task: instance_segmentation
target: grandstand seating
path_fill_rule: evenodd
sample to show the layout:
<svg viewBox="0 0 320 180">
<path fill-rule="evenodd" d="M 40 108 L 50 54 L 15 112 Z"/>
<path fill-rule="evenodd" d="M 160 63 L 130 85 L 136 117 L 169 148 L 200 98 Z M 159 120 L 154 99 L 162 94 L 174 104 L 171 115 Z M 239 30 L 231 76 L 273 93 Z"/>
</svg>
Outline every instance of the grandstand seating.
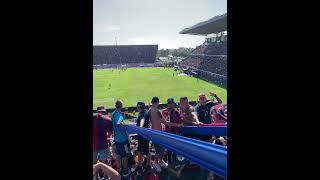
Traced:
<svg viewBox="0 0 320 180">
<path fill-rule="evenodd" d="M 178 64 L 183 67 L 187 67 L 198 71 L 198 77 L 208 81 L 212 82 L 226 88 L 227 72 L 227 41 L 216 43 L 210 43 L 206 42 L 199 46 L 186 58 Z"/>
<path fill-rule="evenodd" d="M 188 67 L 193 68 L 200 70 L 207 71 L 217 74 L 224 75 L 222 76 L 227 76 L 227 56 L 190 56 L 184 60 L 183 65 Z"/>
<path fill-rule="evenodd" d="M 200 69 L 211 72 L 222 75 L 227 76 L 227 56 L 211 56 L 207 57 L 205 56 L 201 64 L 200 62 L 199 69 Z"/>
<path fill-rule="evenodd" d="M 123 45 L 119 46 L 93 46 L 93 63 L 94 65 L 101 64 L 120 64 L 141 63 L 154 63 L 156 59 L 156 54 L 158 49 L 158 45 Z"/>
<path fill-rule="evenodd" d="M 226 55 L 227 53 L 227 41 L 222 41 L 224 42 L 214 43 L 204 43 L 196 48 L 191 54 L 192 55 L 197 55 L 201 54 L 210 55 Z"/>
<path fill-rule="evenodd" d="M 195 68 L 197 68 L 198 69 L 200 64 L 203 62 L 203 59 L 200 57 L 201 58 L 192 56 L 190 57 L 189 57 L 182 62 L 182 64 L 188 67 Z"/>
</svg>

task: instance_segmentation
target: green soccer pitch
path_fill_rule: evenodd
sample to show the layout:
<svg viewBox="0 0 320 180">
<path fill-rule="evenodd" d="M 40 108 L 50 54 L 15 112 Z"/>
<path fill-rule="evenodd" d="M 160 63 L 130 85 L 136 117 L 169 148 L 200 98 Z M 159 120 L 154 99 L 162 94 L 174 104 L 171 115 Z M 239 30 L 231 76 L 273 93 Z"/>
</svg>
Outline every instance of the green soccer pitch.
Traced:
<svg viewBox="0 0 320 180">
<path fill-rule="evenodd" d="M 107 108 L 113 108 L 116 100 L 120 98 L 123 102 L 124 107 L 135 106 L 138 101 L 142 101 L 149 104 L 153 96 L 159 97 L 161 103 L 166 103 L 167 97 L 173 97 L 177 103 L 179 102 L 179 98 L 186 95 L 191 102 L 197 100 L 197 95 L 201 92 L 205 92 L 209 100 L 209 91 L 216 93 L 226 104 L 227 98 L 227 90 L 226 90 L 215 85 L 202 80 L 187 76 L 180 75 L 171 68 L 129 68 L 125 70 L 113 69 L 101 69 L 93 71 L 93 107 L 95 110 L 97 106 L 104 106 Z"/>
</svg>

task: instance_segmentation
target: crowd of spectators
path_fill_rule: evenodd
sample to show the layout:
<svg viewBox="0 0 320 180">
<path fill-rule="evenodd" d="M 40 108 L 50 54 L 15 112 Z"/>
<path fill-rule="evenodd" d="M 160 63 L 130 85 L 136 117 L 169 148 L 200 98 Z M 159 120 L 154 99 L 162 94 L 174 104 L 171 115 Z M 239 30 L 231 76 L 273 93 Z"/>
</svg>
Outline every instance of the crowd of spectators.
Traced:
<svg viewBox="0 0 320 180">
<path fill-rule="evenodd" d="M 210 55 L 226 55 L 227 53 L 227 41 L 224 41 L 220 42 L 208 43 L 206 42 L 199 46 L 193 51 L 192 51 L 191 55 L 197 55 L 201 54 Z"/>
<path fill-rule="evenodd" d="M 158 51 L 158 46 L 156 45 L 122 45 L 120 46 L 93 46 L 93 63 L 94 65 L 101 64 L 122 64 L 133 63 L 154 63 L 156 59 L 157 49 Z"/>
<path fill-rule="evenodd" d="M 198 75 L 198 77 L 201 77 L 202 79 L 213 83 L 225 88 L 227 87 L 227 77 L 222 76 L 212 73 L 204 71 L 197 71 Z"/>
<path fill-rule="evenodd" d="M 179 64 L 181 65 L 204 71 L 206 71 L 221 75 L 226 76 L 227 76 L 227 56 L 190 56 L 181 63 Z"/>
<path fill-rule="evenodd" d="M 192 67 L 198 69 L 200 64 L 204 61 L 203 60 L 201 57 L 195 57 L 191 56 L 187 58 L 180 62 L 179 65 L 180 65 L 188 67 Z"/>
<path fill-rule="evenodd" d="M 210 82 L 212 82 L 221 86 L 222 87 L 226 87 L 227 79 L 227 56 L 195 56 L 195 55 L 187 58 L 179 64 L 182 67 L 193 69 L 193 71 L 197 72 L 197 78 L 200 78 Z"/>
<path fill-rule="evenodd" d="M 197 78 L 203 79 L 210 82 L 217 84 L 222 87 L 226 87 L 227 83 L 227 41 L 208 43 L 206 42 L 199 46 L 186 58 L 179 63 L 180 66 L 189 68 L 196 72 L 197 72 Z"/>
<path fill-rule="evenodd" d="M 107 69 L 124 68 L 129 68 L 146 67 L 155 67 L 155 64 L 151 63 L 152 64 L 148 63 L 150 64 L 142 63 L 131 63 L 127 64 L 103 64 L 93 65 L 93 68 L 96 69 Z"/>
<path fill-rule="evenodd" d="M 123 104 L 122 100 L 117 100 L 115 104 L 116 110 L 110 115 L 106 115 L 106 111 L 104 107 L 98 107 L 97 112 L 93 114 L 93 128 L 94 132 L 93 147 L 94 151 L 93 156 L 93 171 L 94 179 L 111 179 L 122 180 L 126 179 L 145 180 L 156 180 L 161 179 L 172 180 L 181 179 L 192 180 L 199 179 L 203 180 L 222 179 L 211 172 L 207 171 L 195 163 L 188 160 L 183 157 L 173 153 L 150 141 L 138 135 L 132 136 L 128 136 L 124 127 L 124 120 L 125 114 L 122 110 Z M 136 119 L 136 125 L 142 128 L 151 128 L 187 137 L 204 141 L 222 146 L 227 146 L 227 137 L 218 137 L 209 135 L 181 134 L 180 127 L 187 125 L 200 126 L 205 124 L 218 123 L 225 123 L 227 126 L 227 107 L 215 93 L 210 92 L 211 100 L 207 100 L 206 94 L 202 93 L 198 94 L 198 104 L 194 107 L 190 105 L 187 97 L 180 97 L 179 108 L 173 98 L 168 98 L 167 103 L 167 108 L 161 112 L 158 108 L 159 106 L 159 98 L 153 97 L 151 101 L 151 106 L 148 110 L 144 102 L 138 102 L 136 107 L 139 113 Z"/>
<path fill-rule="evenodd" d="M 200 69 L 206 71 L 207 71 L 218 74 L 225 76 L 227 76 L 227 56 L 205 56 L 204 55 L 203 60 L 199 65 L 198 69 Z"/>
</svg>

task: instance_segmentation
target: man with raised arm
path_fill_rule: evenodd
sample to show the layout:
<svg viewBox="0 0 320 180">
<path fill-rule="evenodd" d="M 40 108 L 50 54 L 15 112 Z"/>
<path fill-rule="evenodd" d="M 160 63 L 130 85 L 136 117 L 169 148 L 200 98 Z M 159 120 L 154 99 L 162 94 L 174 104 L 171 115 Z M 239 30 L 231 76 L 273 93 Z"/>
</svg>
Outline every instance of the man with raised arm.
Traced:
<svg viewBox="0 0 320 180">
<path fill-rule="evenodd" d="M 211 108 L 215 106 L 215 105 L 222 104 L 222 101 L 215 93 L 209 92 L 210 96 L 214 97 L 212 100 L 207 102 L 206 96 L 204 93 L 200 93 L 198 96 L 199 103 L 196 105 L 195 109 L 195 113 L 197 116 L 200 122 L 204 124 L 210 124 L 212 123 L 211 112 Z M 213 135 L 198 135 L 198 138 L 203 141 L 210 142 L 211 142 L 212 136 Z M 205 169 L 202 168 L 201 171 L 201 178 L 202 180 L 206 180 L 208 176 L 209 172 Z M 214 99 L 215 97 L 217 100 L 216 102 Z"/>
<path fill-rule="evenodd" d="M 211 112 L 211 108 L 216 105 L 221 104 L 222 104 L 222 100 L 214 93 L 210 92 L 210 95 L 214 97 L 212 100 L 207 102 L 206 96 L 203 92 L 198 95 L 199 99 L 198 98 L 199 102 L 196 106 L 195 109 L 195 113 L 202 124 L 210 124 L 212 123 Z M 207 141 L 205 142 L 210 142 L 212 137 L 211 135 L 201 135 L 203 136 L 199 136 L 200 140 Z M 218 99 L 216 100 L 218 101 L 214 101 L 214 98 Z"/>
</svg>

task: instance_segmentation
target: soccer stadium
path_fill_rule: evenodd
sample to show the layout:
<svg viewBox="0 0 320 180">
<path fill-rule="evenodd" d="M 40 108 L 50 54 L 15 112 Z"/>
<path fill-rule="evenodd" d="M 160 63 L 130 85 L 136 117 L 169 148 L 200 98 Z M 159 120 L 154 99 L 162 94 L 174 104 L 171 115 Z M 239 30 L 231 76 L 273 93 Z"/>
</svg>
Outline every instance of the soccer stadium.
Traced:
<svg viewBox="0 0 320 180">
<path fill-rule="evenodd" d="M 94 171 L 94 179 L 164 179 L 168 180 L 179 179 L 212 179 L 216 180 L 227 179 L 227 13 L 225 13 L 181 30 L 179 34 L 203 36 L 204 42 L 198 46 L 185 58 L 173 65 L 165 64 L 157 60 L 156 56 L 158 49 L 158 45 L 105 45 L 93 46 L 93 131 L 93 151 Z"/>
</svg>

